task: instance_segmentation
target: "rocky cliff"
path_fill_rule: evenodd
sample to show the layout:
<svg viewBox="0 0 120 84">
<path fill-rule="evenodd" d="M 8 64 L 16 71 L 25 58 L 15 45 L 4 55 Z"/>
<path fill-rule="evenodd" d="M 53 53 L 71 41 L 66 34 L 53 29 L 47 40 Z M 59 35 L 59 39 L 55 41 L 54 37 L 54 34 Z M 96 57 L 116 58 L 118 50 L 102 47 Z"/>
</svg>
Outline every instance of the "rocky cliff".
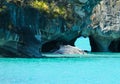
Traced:
<svg viewBox="0 0 120 84">
<path fill-rule="evenodd" d="M 119 6 L 120 0 L 35 0 L 37 1 L 31 0 L 1 0 L 0 3 L 0 31 L 1 33 L 0 38 L 3 40 L 25 41 L 26 43 L 26 40 L 22 38 L 23 36 L 24 38 L 23 33 L 19 33 L 20 31 L 16 33 L 16 28 L 26 28 L 32 30 L 32 34 L 35 39 L 33 41 L 37 39 L 36 36 L 40 36 L 38 38 L 41 39 L 40 44 L 37 45 L 35 44 L 37 43 L 32 42 L 31 48 L 34 43 L 37 47 L 38 46 L 40 46 L 40 50 L 43 52 L 49 52 L 49 51 L 58 49 L 60 45 L 70 45 L 74 46 L 74 43 L 77 38 L 81 36 L 88 37 L 90 38 L 91 46 L 93 51 L 97 52 L 98 51 L 120 51 L 119 47 L 118 46 L 120 45 L 119 34 L 120 29 L 119 27 L 120 19 L 119 21 L 120 11 Z M 31 33 L 27 33 L 29 37 Z M 38 48 L 36 47 L 34 48 L 38 50 Z M 29 42 L 29 38 L 27 42 Z"/>
<path fill-rule="evenodd" d="M 102 0 L 98 5 L 94 7 L 93 12 L 91 18 L 92 21 L 91 26 L 92 31 L 91 36 L 91 40 L 94 41 L 97 46 L 97 48 L 95 48 L 96 46 L 95 47 L 93 43 L 92 46 L 94 46 L 93 49 L 93 51 L 114 51 L 119 52 L 120 50 L 119 46 L 120 44 L 120 0 Z"/>
</svg>

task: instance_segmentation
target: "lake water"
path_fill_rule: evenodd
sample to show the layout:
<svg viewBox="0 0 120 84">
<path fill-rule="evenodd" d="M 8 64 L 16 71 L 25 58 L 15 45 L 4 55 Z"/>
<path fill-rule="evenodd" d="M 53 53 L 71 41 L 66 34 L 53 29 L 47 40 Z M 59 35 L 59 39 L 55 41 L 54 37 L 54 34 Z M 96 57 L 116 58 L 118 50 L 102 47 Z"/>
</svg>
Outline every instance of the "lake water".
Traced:
<svg viewBox="0 0 120 84">
<path fill-rule="evenodd" d="M 74 58 L 48 58 L 30 59 L 12 58 L 0 58 L 0 84 L 120 84 L 120 53 L 92 53 L 94 54 L 89 54 L 89 56 L 88 57 Z"/>
</svg>

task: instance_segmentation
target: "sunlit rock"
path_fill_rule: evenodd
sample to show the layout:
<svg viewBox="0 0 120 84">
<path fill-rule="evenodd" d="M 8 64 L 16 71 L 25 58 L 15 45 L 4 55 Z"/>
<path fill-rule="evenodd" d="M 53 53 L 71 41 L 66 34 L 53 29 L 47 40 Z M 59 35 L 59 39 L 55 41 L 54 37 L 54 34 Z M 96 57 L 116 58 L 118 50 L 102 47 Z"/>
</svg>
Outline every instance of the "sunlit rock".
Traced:
<svg viewBox="0 0 120 84">
<path fill-rule="evenodd" d="M 24 40 L 23 46 L 24 43 L 27 45 L 23 48 L 21 48 L 22 46 L 18 46 L 20 51 L 24 49 L 25 49 L 25 52 L 29 52 L 31 54 L 30 50 L 31 52 L 35 51 L 38 55 L 39 47 L 41 52 L 48 52 L 52 50 L 56 49 L 61 45 L 69 45 L 74 46 L 74 43 L 78 37 L 82 36 L 85 37 L 89 37 L 92 50 L 96 52 L 101 51 L 120 51 L 120 49 L 116 46 L 119 46 L 120 30 L 120 6 L 120 0 L 58 0 L 38 1 L 39 5 L 43 4 L 45 5 L 41 7 L 34 5 L 38 3 L 33 3 L 35 4 L 31 5 L 32 1 L 30 3 L 29 0 L 17 1 L 19 2 L 10 0 L 10 2 L 8 1 L 1 4 L 0 9 L 6 7 L 4 11 L 6 12 L 0 12 L 0 30 L 1 36 L 0 34 L 0 39 L 8 41 L 8 40 L 19 41 L 20 41 L 23 36 L 22 40 Z M 11 30 L 14 30 L 16 26 L 25 28 L 26 27 L 32 30 L 34 33 L 31 37 L 31 35 L 30 31 L 26 32 L 26 30 L 19 30 L 25 33 L 19 34 Z M 54 12 L 50 10 L 53 8 Z M 27 51 L 26 47 L 30 49 Z M 114 47 L 114 49 L 111 48 Z M 1 0 L 4 1 L 6 0 Z M 27 37 L 26 35 L 27 32 Z"/>
<path fill-rule="evenodd" d="M 76 47 L 68 45 L 61 45 L 59 50 L 58 48 L 58 50 L 53 53 L 55 54 L 87 54 L 85 52 Z"/>
<path fill-rule="evenodd" d="M 91 27 L 92 27 L 91 32 L 92 30 L 91 38 L 92 36 L 91 40 L 95 40 L 94 41 L 98 47 L 98 49 L 93 49 L 93 51 L 114 51 L 114 50 L 110 48 L 109 49 L 110 45 L 118 46 L 118 43 L 114 44 L 116 43 L 112 44 L 113 40 L 114 42 L 118 40 L 119 40 L 120 36 L 120 0 L 113 0 L 115 1 L 109 0 L 102 0 L 93 10 L 93 12 L 91 18 L 92 22 Z M 118 48 L 114 49 L 119 51 L 119 49 Z M 93 43 L 92 46 L 94 45 Z"/>
</svg>

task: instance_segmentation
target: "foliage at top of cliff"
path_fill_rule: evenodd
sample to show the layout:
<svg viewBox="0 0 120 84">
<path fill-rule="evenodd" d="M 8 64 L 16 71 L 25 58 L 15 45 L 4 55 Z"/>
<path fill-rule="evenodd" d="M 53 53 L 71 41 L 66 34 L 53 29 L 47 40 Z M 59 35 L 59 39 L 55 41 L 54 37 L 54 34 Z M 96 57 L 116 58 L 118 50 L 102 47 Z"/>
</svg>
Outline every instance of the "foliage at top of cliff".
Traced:
<svg viewBox="0 0 120 84">
<path fill-rule="evenodd" d="M 7 2 L 7 4 L 11 3 L 17 5 L 15 6 L 24 7 L 31 7 L 37 10 L 41 13 L 45 13 L 43 14 L 45 15 L 49 18 L 56 18 L 60 17 L 64 19 L 69 21 L 70 20 L 72 21 L 73 20 L 75 15 L 74 12 L 74 7 L 75 3 L 78 5 L 82 5 L 82 3 L 78 0 L 1 0 L 0 3 L 4 3 L 4 6 Z M 3 11 L 4 9 L 0 7 L 0 11 Z"/>
<path fill-rule="evenodd" d="M 39 0 L 37 0 L 32 2 L 31 1 L 30 6 L 37 9 L 41 12 L 43 12 L 49 15 L 53 15 L 51 16 L 56 17 L 60 16 L 66 18 L 68 13 L 68 11 L 66 7 L 65 6 L 65 5 L 69 6 L 67 5 L 71 5 L 66 2 L 63 2 L 62 4 L 59 2 L 52 1 L 48 0 L 50 1 L 44 0 L 45 1 L 41 0 L 37 1 Z M 71 9 L 69 9 L 69 12 L 71 12 Z"/>
<path fill-rule="evenodd" d="M 71 21 L 69 20 L 73 21 L 74 19 L 74 14 L 75 16 L 74 11 L 73 5 L 74 5 L 72 1 L 70 0 L 36 0 L 34 1 L 29 2 L 29 6 L 30 6 L 47 15 L 47 17 L 48 17 L 52 18 L 50 17 L 55 18 L 60 17 L 68 21 Z"/>
<path fill-rule="evenodd" d="M 10 5 L 13 5 L 17 7 L 24 8 L 32 8 L 36 10 L 40 13 L 46 16 L 48 19 L 61 18 L 67 22 L 68 23 L 70 23 L 67 25 L 74 24 L 76 21 L 76 17 L 78 20 L 78 14 L 77 16 L 74 10 L 74 5 L 78 5 L 81 6 L 84 4 L 78 0 L 0 0 L 0 13 L 5 13 L 2 11 L 6 11 L 8 6 L 8 9 Z"/>
</svg>

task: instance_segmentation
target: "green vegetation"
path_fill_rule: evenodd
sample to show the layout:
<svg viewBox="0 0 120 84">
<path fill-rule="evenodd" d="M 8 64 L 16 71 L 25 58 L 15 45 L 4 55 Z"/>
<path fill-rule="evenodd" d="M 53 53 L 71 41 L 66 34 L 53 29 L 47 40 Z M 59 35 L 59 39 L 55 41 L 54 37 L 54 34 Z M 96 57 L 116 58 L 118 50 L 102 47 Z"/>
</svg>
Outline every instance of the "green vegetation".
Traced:
<svg viewBox="0 0 120 84">
<path fill-rule="evenodd" d="M 59 4 L 59 6 L 57 2 L 53 1 L 49 2 L 44 0 L 45 1 L 41 0 L 38 0 L 40 1 L 36 0 L 36 1 L 32 1 L 30 4 L 30 6 L 34 8 L 39 10 L 41 12 L 45 12 L 45 13 L 54 17 L 56 17 L 63 16 L 61 17 L 66 18 L 67 14 L 67 10 L 65 6 Z"/>
<path fill-rule="evenodd" d="M 37 0 L 29 2 L 29 4 L 28 5 L 33 8 L 37 9 L 38 11 L 42 13 L 48 17 L 48 19 L 51 18 L 62 18 L 64 21 L 65 19 L 66 25 L 69 29 L 70 27 L 71 29 L 72 24 L 76 23 L 75 22 L 75 17 L 76 17 L 74 13 L 74 9 L 73 6 L 74 8 L 73 4 L 74 6 L 73 2 L 72 2 L 68 0 Z"/>
<path fill-rule="evenodd" d="M 38 0 L 31 2 L 30 5 L 35 8 L 41 11 L 44 11 L 49 12 L 49 7 L 47 3 L 43 1 L 36 1 Z"/>
<path fill-rule="evenodd" d="M 5 11 L 7 7 L 5 5 L 3 0 L 1 0 L 0 3 L 0 13 L 4 12 Z"/>
<path fill-rule="evenodd" d="M 6 10 L 7 10 L 7 6 L 11 5 L 12 4 L 13 4 L 18 7 L 25 8 L 33 8 L 38 11 L 42 14 L 44 15 L 49 19 L 62 18 L 60 19 L 64 20 L 64 23 L 65 21 L 67 26 L 69 29 L 72 25 L 73 24 L 76 22 L 76 18 L 77 18 L 79 17 L 75 14 L 74 10 L 74 6 L 76 3 L 80 5 L 82 4 L 71 0 L 0 0 L 0 14 L 5 12 L 2 12 Z M 79 0 L 75 0 L 77 1 Z"/>
<path fill-rule="evenodd" d="M 67 20 L 69 17 L 72 17 L 73 11 L 71 3 L 70 4 L 68 0 L 4 0 L 0 1 L 1 2 L 8 3 L 6 4 L 12 3 L 18 6 L 25 7 L 31 7 L 36 9 L 40 12 L 45 14 L 49 19 L 49 17 L 52 18 L 50 17 L 55 18 L 60 17 Z M 0 11 L 3 11 L 4 9 L 0 7 Z"/>
<path fill-rule="evenodd" d="M 45 14 L 47 16 L 51 18 L 51 17 L 54 18 L 60 17 L 66 20 L 71 19 L 73 19 L 73 7 L 72 3 L 74 3 L 69 0 L 3 0 L 1 1 L 0 0 L 0 4 L 2 2 L 7 3 L 7 4 L 12 3 L 18 6 L 25 7 L 31 7 L 36 9 L 40 12 Z M 0 7 L 0 11 L 3 11 L 4 9 Z"/>
<path fill-rule="evenodd" d="M 0 13 L 4 11 L 4 9 L 2 8 L 0 8 Z"/>
</svg>

